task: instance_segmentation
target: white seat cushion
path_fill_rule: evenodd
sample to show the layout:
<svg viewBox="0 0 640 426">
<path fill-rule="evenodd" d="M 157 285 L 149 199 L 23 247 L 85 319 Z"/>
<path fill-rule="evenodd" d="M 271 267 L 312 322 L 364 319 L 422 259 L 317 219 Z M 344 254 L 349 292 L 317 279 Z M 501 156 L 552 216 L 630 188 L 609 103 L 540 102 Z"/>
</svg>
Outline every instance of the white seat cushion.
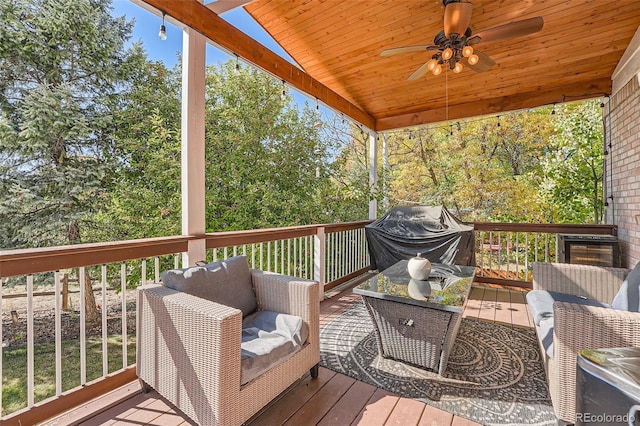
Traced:
<svg viewBox="0 0 640 426">
<path fill-rule="evenodd" d="M 245 384 L 259 376 L 278 363 L 282 362 L 299 350 L 306 341 L 308 336 L 308 327 L 300 317 L 268 311 L 257 311 L 243 319 L 241 351 L 241 384 Z"/>
</svg>

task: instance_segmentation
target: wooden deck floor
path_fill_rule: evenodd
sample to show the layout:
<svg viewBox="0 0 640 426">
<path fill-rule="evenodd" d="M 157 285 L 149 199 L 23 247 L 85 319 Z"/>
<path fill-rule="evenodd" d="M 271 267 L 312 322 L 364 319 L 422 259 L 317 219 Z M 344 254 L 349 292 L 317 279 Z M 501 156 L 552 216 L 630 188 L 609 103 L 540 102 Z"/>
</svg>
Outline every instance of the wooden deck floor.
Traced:
<svg viewBox="0 0 640 426">
<path fill-rule="evenodd" d="M 415 400 L 399 396 L 321 367 L 318 379 L 312 380 L 307 376 L 250 422 L 250 426 L 299 425 L 475 425 L 475 423 L 435 408 Z M 158 425 L 172 426 L 193 424 L 174 407 L 154 392 L 142 394 L 137 383 L 132 383 L 108 395 L 45 424 L 49 425 L 76 424 L 85 426 L 108 425 Z M 478 286 L 473 288 L 463 316 L 515 326 L 530 327 L 532 323 L 524 298 L 524 293 L 519 291 Z M 348 288 L 341 291 L 334 291 L 331 297 L 321 303 L 321 323 L 325 323 L 359 299 Z"/>
</svg>

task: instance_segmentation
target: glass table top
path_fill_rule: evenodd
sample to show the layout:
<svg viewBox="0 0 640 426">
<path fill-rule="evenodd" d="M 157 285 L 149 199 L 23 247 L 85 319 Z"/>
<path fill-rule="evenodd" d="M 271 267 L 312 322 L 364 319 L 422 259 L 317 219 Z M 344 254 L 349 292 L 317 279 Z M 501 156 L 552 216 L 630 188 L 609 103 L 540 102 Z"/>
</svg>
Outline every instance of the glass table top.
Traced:
<svg viewBox="0 0 640 426">
<path fill-rule="evenodd" d="M 437 309 L 461 312 L 468 297 L 475 274 L 475 267 L 469 266 L 448 265 L 432 263 L 431 273 L 428 280 L 422 281 L 411 279 L 407 270 L 407 260 L 402 260 L 354 288 L 353 292 L 357 294 L 421 306 L 432 307 Z"/>
</svg>

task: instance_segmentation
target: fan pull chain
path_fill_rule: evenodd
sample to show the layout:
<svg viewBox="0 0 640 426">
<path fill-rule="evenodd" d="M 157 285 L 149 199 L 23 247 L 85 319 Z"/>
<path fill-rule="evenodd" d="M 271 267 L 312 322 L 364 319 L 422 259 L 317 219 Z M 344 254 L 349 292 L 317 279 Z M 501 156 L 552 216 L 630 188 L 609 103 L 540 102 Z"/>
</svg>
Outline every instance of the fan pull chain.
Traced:
<svg viewBox="0 0 640 426">
<path fill-rule="evenodd" d="M 445 117 L 447 122 L 449 120 L 448 107 L 448 74 L 449 70 L 447 69 L 450 67 L 445 67 Z"/>
</svg>

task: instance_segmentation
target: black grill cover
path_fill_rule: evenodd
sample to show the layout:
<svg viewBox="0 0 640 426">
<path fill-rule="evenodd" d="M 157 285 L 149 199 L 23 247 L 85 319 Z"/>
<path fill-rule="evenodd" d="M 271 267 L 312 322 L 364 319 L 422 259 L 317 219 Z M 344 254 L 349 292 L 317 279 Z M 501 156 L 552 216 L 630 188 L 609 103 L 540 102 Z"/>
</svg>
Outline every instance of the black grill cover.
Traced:
<svg viewBox="0 0 640 426">
<path fill-rule="evenodd" d="M 418 253 L 433 262 L 447 264 L 466 265 L 470 266 L 475 264 L 475 258 L 473 226 L 466 225 L 456 218 L 443 206 L 400 206 L 391 210 L 385 215 L 371 224 L 365 226 L 365 232 L 369 249 L 371 269 L 384 270 L 401 260 L 413 258 Z"/>
</svg>

